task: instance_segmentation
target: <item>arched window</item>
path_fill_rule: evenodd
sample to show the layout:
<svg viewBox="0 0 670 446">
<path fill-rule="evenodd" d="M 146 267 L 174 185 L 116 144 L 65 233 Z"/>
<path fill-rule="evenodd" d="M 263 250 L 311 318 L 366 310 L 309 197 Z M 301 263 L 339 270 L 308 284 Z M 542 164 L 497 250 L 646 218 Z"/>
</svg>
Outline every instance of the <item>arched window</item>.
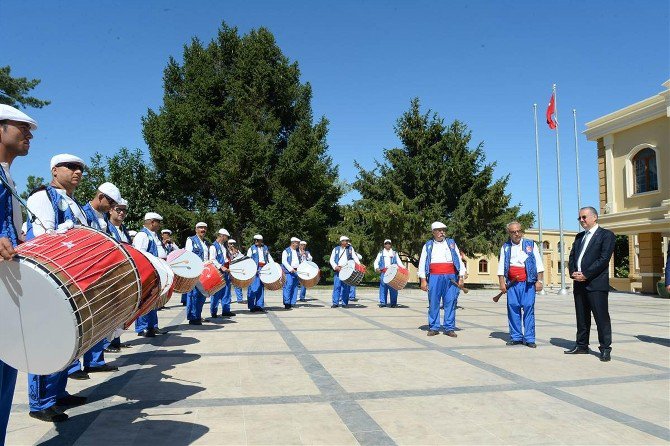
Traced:
<svg viewBox="0 0 670 446">
<path fill-rule="evenodd" d="M 547 241 L 543 241 L 543 249 L 545 250 L 549 250 L 550 248 L 550 243 Z"/>
<path fill-rule="evenodd" d="M 634 194 L 658 190 L 658 183 L 656 157 L 656 152 L 650 148 L 645 148 L 641 150 L 633 157 L 632 162 L 634 170 Z"/>
<path fill-rule="evenodd" d="M 488 273 L 488 261 L 483 259 L 479 261 L 479 273 Z"/>
</svg>

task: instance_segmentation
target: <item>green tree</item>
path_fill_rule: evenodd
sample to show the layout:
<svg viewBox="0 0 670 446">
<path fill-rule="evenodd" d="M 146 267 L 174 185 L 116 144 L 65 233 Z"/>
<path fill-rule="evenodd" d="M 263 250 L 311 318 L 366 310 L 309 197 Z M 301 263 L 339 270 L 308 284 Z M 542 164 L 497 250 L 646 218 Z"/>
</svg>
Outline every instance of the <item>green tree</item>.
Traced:
<svg viewBox="0 0 670 446">
<path fill-rule="evenodd" d="M 283 55 L 270 30 L 260 28 L 242 36 L 224 23 L 215 39 L 207 44 L 195 39 L 185 46 L 181 63 L 171 57 L 164 71 L 164 102 L 157 111 L 149 110 L 143 121 L 143 131 L 163 194 L 159 199 L 161 209 L 175 221 L 188 222 L 190 234 L 196 221 L 203 220 L 210 224 L 210 235 L 221 226 L 227 227 L 236 240 L 248 246 L 254 233 L 262 233 L 275 254 L 288 245 L 291 235 L 307 239 L 315 258 L 321 258 L 328 249 L 327 229 L 340 219 L 338 202 L 343 192 L 337 181 L 337 170 L 327 152 L 327 121 L 323 117 L 314 123 L 311 107 L 312 92 L 309 83 L 301 83 L 298 64 L 290 61 Z"/>
<path fill-rule="evenodd" d="M 37 177 L 30 174 L 27 179 L 26 190 L 20 194 L 22 199 L 27 200 L 31 192 L 37 188 L 45 184 L 45 181 L 43 177 Z"/>
<path fill-rule="evenodd" d="M 627 235 L 616 235 L 616 238 L 614 254 L 614 269 L 615 277 L 620 278 L 627 278 L 629 275 L 629 239 Z"/>
<path fill-rule="evenodd" d="M 41 100 L 27 94 L 41 82 L 38 78 L 30 80 L 25 77 L 20 77 L 16 78 L 11 76 L 11 70 L 10 66 L 0 67 L 0 104 L 4 104 L 16 107 L 22 106 L 24 108 L 28 106 L 37 108 L 41 108 L 50 104 L 51 101 Z"/>
<path fill-rule="evenodd" d="M 376 162 L 376 167 L 368 172 L 357 164 L 358 176 L 353 185 L 362 198 L 345 207 L 343 222 L 330 233 L 333 241 L 341 233 L 349 234 L 354 245 L 369 263 L 380 249 L 385 238 L 391 238 L 397 251 L 417 266 L 423 244 L 430 236 L 430 224 L 437 219 L 447 224 L 447 235 L 455 239 L 462 251 L 469 255 L 496 253 L 506 238 L 505 224 L 512 220 L 519 220 L 525 228 L 533 222 L 533 213 L 520 214 L 520 206 L 510 206 L 511 196 L 505 192 L 509 176 L 497 179 L 493 177 L 495 163 L 486 163 L 482 142 L 471 149 L 471 133 L 463 122 L 454 121 L 447 127 L 439 116 L 431 112 L 421 113 L 419 99 L 411 100 L 410 108 L 397 121 L 395 131 L 403 147 L 384 150 L 384 162 Z"/>
</svg>

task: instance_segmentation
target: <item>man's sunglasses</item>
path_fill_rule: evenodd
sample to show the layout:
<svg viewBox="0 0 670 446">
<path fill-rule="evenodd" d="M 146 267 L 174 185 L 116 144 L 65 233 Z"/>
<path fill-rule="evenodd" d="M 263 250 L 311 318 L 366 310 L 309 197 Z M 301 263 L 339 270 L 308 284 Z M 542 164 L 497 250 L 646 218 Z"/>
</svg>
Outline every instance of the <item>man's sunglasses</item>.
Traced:
<svg viewBox="0 0 670 446">
<path fill-rule="evenodd" d="M 83 173 L 85 169 L 81 164 L 72 162 L 68 162 L 66 163 L 60 163 L 55 166 L 58 167 L 64 167 L 72 171 L 80 170 Z"/>
</svg>

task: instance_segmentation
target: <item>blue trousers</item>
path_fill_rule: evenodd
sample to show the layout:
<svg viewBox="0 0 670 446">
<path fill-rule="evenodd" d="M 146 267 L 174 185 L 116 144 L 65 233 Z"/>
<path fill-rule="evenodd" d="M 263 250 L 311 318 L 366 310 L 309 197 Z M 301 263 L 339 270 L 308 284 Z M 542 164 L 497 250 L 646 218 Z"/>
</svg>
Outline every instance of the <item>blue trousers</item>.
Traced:
<svg viewBox="0 0 670 446">
<path fill-rule="evenodd" d="M 196 287 L 188 293 L 187 298 L 187 318 L 189 321 L 194 320 L 198 320 L 202 319 L 202 311 L 206 298 Z"/>
<path fill-rule="evenodd" d="M 507 310 L 510 336 L 513 341 L 524 341 L 530 343 L 535 343 L 535 325 L 534 308 L 536 293 L 535 288 L 535 284 L 530 282 L 518 282 L 507 289 Z"/>
<path fill-rule="evenodd" d="M 441 327 L 440 322 L 440 306 L 443 305 L 444 309 L 444 317 L 442 327 L 447 331 L 451 331 L 455 330 L 456 298 L 459 288 L 451 282 L 451 279 L 458 280 L 457 276 L 453 274 L 430 274 L 428 282 L 428 298 L 429 302 L 428 317 L 428 323 L 430 330 L 439 331 Z"/>
<path fill-rule="evenodd" d="M 228 285 L 210 297 L 210 313 L 212 316 L 216 315 L 218 311 L 218 306 L 221 302 L 222 312 L 225 313 L 230 312 L 230 291 Z"/>
<path fill-rule="evenodd" d="M 6 433 L 15 387 L 17 375 L 17 370 L 0 361 L 0 445 L 4 445 Z"/>
<path fill-rule="evenodd" d="M 68 395 L 65 389 L 68 377 L 68 369 L 48 375 L 38 375 L 28 374 L 28 390 L 30 411 L 35 411 L 44 410 L 55 405 L 58 398 L 62 398 Z"/>
<path fill-rule="evenodd" d="M 146 314 L 136 319 L 135 324 L 135 331 L 138 333 L 142 331 L 151 329 L 158 328 L 158 318 L 156 310 L 151 310 Z"/>
<path fill-rule="evenodd" d="M 297 300 L 297 286 L 299 282 L 298 279 L 297 273 L 287 273 L 285 277 L 286 277 L 286 281 L 284 285 L 282 290 L 283 296 L 283 302 L 285 305 L 288 304 L 294 305 Z"/>
<path fill-rule="evenodd" d="M 239 288 L 235 287 L 236 301 L 239 303 L 243 302 L 243 293 L 241 288 Z"/>
<path fill-rule="evenodd" d="M 182 305 L 186 305 L 187 303 L 187 293 L 185 293 L 181 295 L 181 301 Z"/>
<path fill-rule="evenodd" d="M 388 302 L 387 300 L 390 293 L 390 305 L 397 305 L 397 301 L 398 291 L 388 285 L 384 283 L 384 272 L 382 272 L 380 276 L 379 300 L 380 304 L 386 305 Z"/>
<path fill-rule="evenodd" d="M 339 272 L 335 272 L 334 279 L 334 283 L 332 297 L 332 305 L 339 305 L 339 301 L 342 299 L 343 305 L 348 305 L 351 290 L 349 285 L 339 279 Z"/>
<path fill-rule="evenodd" d="M 264 308 L 264 287 L 257 273 L 254 280 L 247 290 L 247 304 L 249 309 L 257 307 Z"/>
<path fill-rule="evenodd" d="M 300 302 L 301 301 L 306 301 L 306 287 L 301 285 L 298 292 Z"/>
<path fill-rule="evenodd" d="M 83 357 L 85 367 L 97 367 L 101 366 L 105 364 L 104 354 L 104 350 L 106 342 L 106 338 L 100 341 L 86 352 Z"/>
<path fill-rule="evenodd" d="M 104 348 L 113 347 L 120 348 L 121 344 L 120 337 L 116 337 L 111 341 L 107 340 L 107 338 L 104 339 Z"/>
<path fill-rule="evenodd" d="M 356 298 L 356 286 L 349 286 L 350 291 L 349 292 L 349 296 L 348 294 L 349 299 L 352 299 Z"/>
</svg>

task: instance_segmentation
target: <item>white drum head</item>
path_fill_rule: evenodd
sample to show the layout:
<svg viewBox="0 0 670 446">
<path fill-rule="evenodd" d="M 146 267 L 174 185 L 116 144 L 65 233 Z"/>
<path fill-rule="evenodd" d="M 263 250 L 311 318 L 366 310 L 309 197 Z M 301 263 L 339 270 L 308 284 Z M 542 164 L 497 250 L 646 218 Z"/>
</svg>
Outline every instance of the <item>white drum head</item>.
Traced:
<svg viewBox="0 0 670 446">
<path fill-rule="evenodd" d="M 297 269 L 297 274 L 301 280 L 309 280 L 315 278 L 319 273 L 319 268 L 317 264 L 311 261 L 301 262 Z"/>
<path fill-rule="evenodd" d="M 236 279 L 241 281 L 245 281 L 255 276 L 257 269 L 256 264 L 252 258 L 247 258 L 231 264 L 229 270 L 231 275 Z"/>
<path fill-rule="evenodd" d="M 282 272 L 281 267 L 276 263 L 272 262 L 263 266 L 260 270 L 259 275 L 261 282 L 267 284 L 271 284 L 276 282 L 282 278 Z"/>
<path fill-rule="evenodd" d="M 345 280 L 349 279 L 354 272 L 355 270 L 355 261 L 353 260 L 349 260 L 345 266 L 340 270 L 339 275 L 340 280 Z"/>
<path fill-rule="evenodd" d="M 386 284 L 390 283 L 395 277 L 397 275 L 398 271 L 398 266 L 397 264 L 393 264 L 389 266 L 384 274 L 383 282 Z"/>
<path fill-rule="evenodd" d="M 169 269 L 169 267 L 165 261 L 153 255 L 148 252 L 139 250 L 152 264 L 156 270 L 159 278 L 160 286 L 160 294 L 163 294 L 163 291 L 168 288 L 171 284 L 174 277 L 174 273 Z M 170 276 L 172 276 L 172 280 L 170 280 Z"/>
<path fill-rule="evenodd" d="M 63 369 L 71 363 L 78 349 L 79 337 L 77 320 L 68 297 L 48 275 L 42 268 L 25 259 L 0 262 L 0 359 L 9 365 L 19 370 L 40 375 L 50 374 Z"/>
<path fill-rule="evenodd" d="M 167 258 L 167 262 L 175 275 L 179 277 L 190 279 L 195 278 L 199 278 L 204 268 L 202 260 L 197 255 L 190 251 L 184 249 L 180 249 L 170 253 Z"/>
</svg>

